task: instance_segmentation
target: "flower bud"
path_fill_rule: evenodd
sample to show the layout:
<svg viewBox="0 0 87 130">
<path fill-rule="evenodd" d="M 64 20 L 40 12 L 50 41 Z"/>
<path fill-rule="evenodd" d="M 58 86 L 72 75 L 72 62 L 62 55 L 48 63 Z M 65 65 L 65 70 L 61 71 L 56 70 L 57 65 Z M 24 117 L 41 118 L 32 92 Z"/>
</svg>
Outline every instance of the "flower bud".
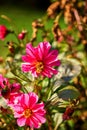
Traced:
<svg viewBox="0 0 87 130">
<path fill-rule="evenodd" d="M 72 107 L 68 106 L 65 111 L 63 115 L 63 120 L 69 120 L 71 117 L 74 111 L 74 109 Z"/>
<path fill-rule="evenodd" d="M 27 33 L 24 29 L 22 32 L 18 34 L 18 38 L 19 40 L 23 40 L 25 37 L 26 32 Z"/>
</svg>

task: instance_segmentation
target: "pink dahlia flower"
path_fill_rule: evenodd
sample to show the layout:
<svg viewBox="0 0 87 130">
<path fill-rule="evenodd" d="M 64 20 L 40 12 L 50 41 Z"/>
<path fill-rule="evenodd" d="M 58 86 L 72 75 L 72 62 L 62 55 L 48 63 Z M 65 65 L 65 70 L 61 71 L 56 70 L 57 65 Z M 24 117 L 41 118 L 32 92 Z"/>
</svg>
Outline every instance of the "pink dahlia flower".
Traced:
<svg viewBox="0 0 87 130">
<path fill-rule="evenodd" d="M 15 105 L 14 106 L 14 117 L 17 118 L 17 122 L 18 126 L 22 126 L 26 125 L 31 127 L 32 128 L 39 128 L 43 122 L 44 124 L 46 120 L 44 117 L 44 116 L 46 112 L 44 109 L 44 103 L 37 103 L 38 101 L 38 97 L 35 93 L 31 92 L 27 94 L 22 94 L 19 99 L 20 103 L 19 103 Z"/>
<path fill-rule="evenodd" d="M 4 39 L 6 36 L 8 31 L 6 27 L 4 25 L 0 25 L 0 39 L 3 40 L 4 40 Z"/>
<path fill-rule="evenodd" d="M 32 44 L 27 44 L 26 47 L 26 55 L 24 56 L 22 56 L 22 60 L 26 63 L 22 63 L 22 70 L 23 72 L 27 72 L 31 71 L 34 76 L 36 77 L 40 75 L 42 75 L 50 78 L 53 74 L 57 74 L 58 71 L 52 67 L 57 66 L 61 65 L 60 64 L 60 62 L 57 58 L 59 57 L 57 57 L 58 55 L 58 51 L 56 50 L 51 50 L 51 46 L 50 43 L 46 42 L 42 42 L 37 46 L 39 47 L 33 47 Z"/>
</svg>

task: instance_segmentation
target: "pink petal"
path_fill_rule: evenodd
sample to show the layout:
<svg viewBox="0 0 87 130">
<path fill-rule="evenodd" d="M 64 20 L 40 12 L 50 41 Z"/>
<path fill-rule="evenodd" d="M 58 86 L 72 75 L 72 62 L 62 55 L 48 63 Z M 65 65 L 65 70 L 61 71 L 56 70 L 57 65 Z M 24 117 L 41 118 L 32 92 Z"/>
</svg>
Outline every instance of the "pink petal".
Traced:
<svg viewBox="0 0 87 130">
<path fill-rule="evenodd" d="M 40 114 L 34 113 L 34 115 L 41 123 L 45 123 L 46 121 L 46 119 L 42 116 L 38 115 Z"/>
<path fill-rule="evenodd" d="M 21 68 L 23 72 L 29 72 L 30 70 L 30 64 L 28 63 L 22 63 L 22 64 Z"/>
<path fill-rule="evenodd" d="M 24 56 L 22 56 L 22 60 L 25 62 L 27 62 L 31 63 L 35 61 L 36 61 L 36 59 L 31 57 L 32 56 L 26 55 Z"/>
<path fill-rule="evenodd" d="M 32 43 L 31 45 L 30 43 L 26 45 L 26 53 L 33 58 L 35 58 L 35 49 L 32 45 Z"/>
<path fill-rule="evenodd" d="M 47 56 L 44 58 L 47 59 L 51 58 L 52 55 L 54 59 L 58 56 L 58 51 L 56 50 L 51 50 Z"/>
<path fill-rule="evenodd" d="M 48 53 L 51 47 L 51 46 L 49 42 L 43 42 L 39 43 L 38 49 L 39 48 L 41 53 L 39 54 L 43 53 L 41 54 L 45 57 Z"/>
<path fill-rule="evenodd" d="M 50 71 L 48 72 L 52 74 L 57 74 L 58 72 L 59 71 L 49 66 L 46 66 L 44 71 L 46 70 Z"/>
<path fill-rule="evenodd" d="M 25 125 L 26 119 L 27 118 L 22 117 L 20 118 L 18 118 L 17 121 L 18 126 L 20 126 L 20 127 Z"/>
<path fill-rule="evenodd" d="M 29 95 L 27 94 L 23 94 L 21 100 L 21 104 L 24 109 L 28 108 L 29 106 Z"/>
<path fill-rule="evenodd" d="M 47 76 L 47 77 L 51 78 L 51 75 L 49 71 L 45 69 L 42 73 L 43 76 Z"/>
<path fill-rule="evenodd" d="M 23 116 L 23 112 L 21 113 L 14 112 L 14 116 L 15 118 L 19 118 Z"/>
<path fill-rule="evenodd" d="M 32 116 L 32 117 L 27 119 L 26 124 L 30 126 L 32 129 L 32 127 L 37 128 L 39 128 L 40 127 L 39 122 L 37 119 Z"/>
<path fill-rule="evenodd" d="M 47 113 L 46 112 L 44 109 L 40 109 L 35 112 L 36 113 L 40 115 L 43 116 Z"/>
<path fill-rule="evenodd" d="M 56 60 L 56 61 L 47 62 L 49 63 L 46 65 L 53 66 L 59 66 L 60 64 L 60 60 Z"/>
<path fill-rule="evenodd" d="M 19 113 L 23 113 L 24 110 L 23 107 L 17 104 L 18 105 L 14 105 L 14 111 Z"/>
<path fill-rule="evenodd" d="M 38 97 L 35 93 L 31 92 L 29 94 L 29 107 L 32 108 L 34 107 L 38 100 Z"/>
<path fill-rule="evenodd" d="M 40 104 L 36 104 L 33 108 L 34 113 L 35 112 L 39 110 L 44 108 L 44 103 L 38 103 Z"/>
<path fill-rule="evenodd" d="M 27 118 L 26 121 L 26 125 L 32 127 L 30 128 L 34 127 L 33 120 L 32 122 L 31 118 Z"/>
</svg>

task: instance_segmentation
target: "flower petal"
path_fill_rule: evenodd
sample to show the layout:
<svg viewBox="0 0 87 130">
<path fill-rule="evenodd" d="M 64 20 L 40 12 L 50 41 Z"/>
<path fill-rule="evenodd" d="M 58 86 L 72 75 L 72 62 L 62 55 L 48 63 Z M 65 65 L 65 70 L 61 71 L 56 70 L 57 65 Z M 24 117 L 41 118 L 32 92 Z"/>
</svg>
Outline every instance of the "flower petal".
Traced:
<svg viewBox="0 0 87 130">
<path fill-rule="evenodd" d="M 34 49 L 31 43 L 28 43 L 26 46 L 26 53 L 33 58 L 35 58 L 35 47 Z"/>
<path fill-rule="evenodd" d="M 22 64 L 21 68 L 23 72 L 29 72 L 30 68 L 30 64 L 28 63 L 22 63 Z"/>
<path fill-rule="evenodd" d="M 35 127 L 33 128 L 39 128 L 40 127 L 39 122 L 40 121 L 33 117 L 30 118 L 29 117 L 26 121 L 26 125 L 30 126 L 31 128 Z"/>
<path fill-rule="evenodd" d="M 35 93 L 31 92 L 29 94 L 29 107 L 32 108 L 34 107 L 38 100 L 38 97 Z"/>
<path fill-rule="evenodd" d="M 40 122 L 41 123 L 45 123 L 46 121 L 46 119 L 42 116 L 38 115 L 40 114 L 34 113 L 35 118 L 37 118 Z"/>
<path fill-rule="evenodd" d="M 18 126 L 20 126 L 20 127 L 25 125 L 26 119 L 27 118 L 22 117 L 20 118 L 18 118 L 17 121 Z"/>
<path fill-rule="evenodd" d="M 23 55 L 22 58 L 23 61 L 26 62 L 30 62 L 30 63 L 35 61 L 35 58 L 32 57 L 28 55 Z"/>
<path fill-rule="evenodd" d="M 24 109 L 29 107 L 29 95 L 27 94 L 23 94 L 21 100 L 21 104 Z"/>
<path fill-rule="evenodd" d="M 35 112 L 44 108 L 44 103 L 38 103 L 40 104 L 36 104 L 33 108 L 34 113 Z"/>
</svg>

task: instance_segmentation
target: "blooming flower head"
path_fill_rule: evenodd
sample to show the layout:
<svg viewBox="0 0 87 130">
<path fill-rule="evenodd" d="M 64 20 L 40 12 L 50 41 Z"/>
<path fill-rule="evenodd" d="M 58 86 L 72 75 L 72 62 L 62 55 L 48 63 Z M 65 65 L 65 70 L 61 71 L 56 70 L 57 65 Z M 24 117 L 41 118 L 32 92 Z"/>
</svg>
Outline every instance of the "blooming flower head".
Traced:
<svg viewBox="0 0 87 130">
<path fill-rule="evenodd" d="M 6 27 L 4 25 L 0 25 L 0 39 L 3 40 L 4 40 L 4 39 L 6 36 L 8 31 Z"/>
<path fill-rule="evenodd" d="M 42 42 L 40 43 L 39 43 L 38 47 L 33 47 L 32 44 L 27 44 L 26 47 L 26 55 L 24 56 L 22 56 L 22 60 L 26 63 L 22 63 L 22 71 L 27 72 L 31 71 L 34 76 L 36 77 L 40 75 L 42 75 L 46 77 L 50 77 L 54 74 L 57 74 L 58 71 L 52 67 L 54 66 L 58 66 L 60 65 L 60 61 L 57 59 L 58 53 L 58 51 L 56 50 L 51 50 L 51 47 L 50 43 L 46 42 Z"/>
<path fill-rule="evenodd" d="M 31 92 L 27 94 L 25 94 L 23 93 L 19 98 L 19 103 L 15 105 L 14 106 L 14 117 L 17 118 L 17 123 L 19 126 L 23 126 L 26 125 L 31 127 L 32 128 L 39 128 L 43 122 L 44 124 L 46 120 L 44 117 L 44 116 L 46 112 L 44 109 L 44 103 L 37 103 L 38 101 L 38 97 L 35 93 Z"/>
</svg>

